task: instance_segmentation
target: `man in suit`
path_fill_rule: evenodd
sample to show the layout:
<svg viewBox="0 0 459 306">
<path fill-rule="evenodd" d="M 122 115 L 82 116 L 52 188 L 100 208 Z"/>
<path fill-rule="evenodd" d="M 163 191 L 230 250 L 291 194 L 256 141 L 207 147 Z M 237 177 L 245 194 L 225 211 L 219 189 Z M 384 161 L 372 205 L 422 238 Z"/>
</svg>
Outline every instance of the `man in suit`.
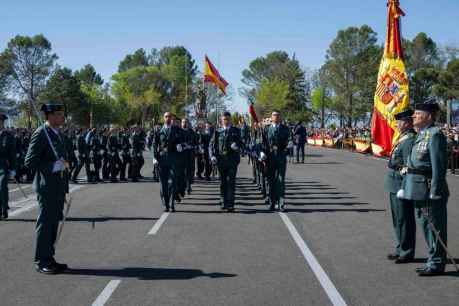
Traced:
<svg viewBox="0 0 459 306">
<path fill-rule="evenodd" d="M 177 185 L 176 176 L 176 164 L 179 153 L 183 152 L 183 148 L 181 143 L 179 127 L 173 124 L 173 116 L 171 112 L 166 112 L 163 117 L 164 119 L 164 124 L 156 135 L 156 139 L 153 143 L 153 150 L 155 157 L 153 163 L 159 165 L 160 179 L 160 193 L 165 212 L 175 212 L 175 197 Z"/>
<path fill-rule="evenodd" d="M 236 180 L 238 166 L 240 162 L 240 153 L 244 148 L 239 129 L 231 125 L 231 114 L 228 112 L 224 112 L 221 118 L 222 127 L 216 131 L 209 147 L 209 153 L 212 163 L 217 164 L 220 176 L 220 200 L 221 208 L 229 211 L 230 212 L 234 211 Z"/>
</svg>

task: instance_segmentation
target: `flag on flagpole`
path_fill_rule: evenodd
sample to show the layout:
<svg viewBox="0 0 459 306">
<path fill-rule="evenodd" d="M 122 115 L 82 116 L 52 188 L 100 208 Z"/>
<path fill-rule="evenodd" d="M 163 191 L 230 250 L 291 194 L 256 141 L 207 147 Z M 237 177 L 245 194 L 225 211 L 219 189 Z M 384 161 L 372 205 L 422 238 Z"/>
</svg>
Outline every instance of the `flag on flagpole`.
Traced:
<svg viewBox="0 0 459 306">
<path fill-rule="evenodd" d="M 249 113 L 252 119 L 253 124 L 254 123 L 257 123 L 258 125 L 259 121 L 254 107 L 254 104 L 252 100 L 250 100 L 249 103 Z"/>
<path fill-rule="evenodd" d="M 372 146 L 374 154 L 380 156 L 386 156 L 390 155 L 393 145 L 399 139 L 399 132 L 393 115 L 404 110 L 409 106 L 409 81 L 406 73 L 404 61 L 404 56 L 401 37 L 401 17 L 406 15 L 400 8 L 399 0 L 389 0 L 388 5 L 388 12 L 387 33 L 383 57 L 380 65 L 377 85 L 374 98 L 374 107 L 371 130 L 373 142 Z"/>
<path fill-rule="evenodd" d="M 226 95 L 226 88 L 228 85 L 227 81 L 221 76 L 219 72 L 212 63 L 206 55 L 205 58 L 204 77 L 204 81 L 207 82 L 212 83 L 216 86 Z"/>
</svg>

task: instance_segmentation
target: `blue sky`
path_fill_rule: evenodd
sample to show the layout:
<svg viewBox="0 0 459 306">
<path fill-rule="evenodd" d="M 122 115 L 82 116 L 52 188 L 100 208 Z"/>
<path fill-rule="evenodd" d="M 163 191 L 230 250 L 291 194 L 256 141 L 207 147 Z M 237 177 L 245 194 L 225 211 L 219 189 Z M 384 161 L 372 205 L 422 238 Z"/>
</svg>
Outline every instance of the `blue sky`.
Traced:
<svg viewBox="0 0 459 306">
<path fill-rule="evenodd" d="M 204 54 L 208 54 L 234 89 L 233 110 L 246 110 L 246 103 L 236 92 L 241 85 L 241 72 L 255 58 L 275 50 L 284 50 L 291 54 L 295 53 L 303 67 L 316 68 L 322 66 L 327 48 L 339 29 L 351 26 L 370 25 L 379 35 L 381 42 L 384 37 L 386 18 L 386 0 L 340 0 L 304 1 L 245 0 L 220 1 L 137 0 L 123 1 L 91 0 L 68 1 L 44 0 L 39 1 L 28 0 L 24 1 L 3 1 L 0 10 L 0 49 L 4 49 L 8 41 L 16 34 L 29 35 L 43 33 L 52 43 L 61 65 L 77 69 L 91 62 L 107 81 L 116 70 L 119 62 L 125 55 L 139 48 L 151 49 L 171 45 L 183 45 L 189 49 L 201 68 Z M 419 32 L 424 31 L 438 43 L 459 45 L 459 0 L 402 0 L 401 5 L 407 14 L 403 21 L 403 35 L 410 39 Z"/>
</svg>

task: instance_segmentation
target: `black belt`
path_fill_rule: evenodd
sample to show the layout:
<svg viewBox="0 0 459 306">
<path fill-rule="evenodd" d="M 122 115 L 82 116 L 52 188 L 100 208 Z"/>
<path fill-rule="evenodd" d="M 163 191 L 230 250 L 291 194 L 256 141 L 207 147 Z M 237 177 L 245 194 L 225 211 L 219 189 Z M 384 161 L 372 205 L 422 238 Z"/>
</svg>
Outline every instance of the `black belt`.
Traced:
<svg viewBox="0 0 459 306">
<path fill-rule="evenodd" d="M 388 168 L 393 170 L 396 171 L 401 171 L 403 167 L 399 166 L 395 166 L 389 165 Z"/>
<path fill-rule="evenodd" d="M 409 174 L 413 174 L 422 175 L 427 177 L 431 177 L 432 175 L 432 174 L 431 170 L 419 169 L 408 168 L 407 173 Z"/>
</svg>

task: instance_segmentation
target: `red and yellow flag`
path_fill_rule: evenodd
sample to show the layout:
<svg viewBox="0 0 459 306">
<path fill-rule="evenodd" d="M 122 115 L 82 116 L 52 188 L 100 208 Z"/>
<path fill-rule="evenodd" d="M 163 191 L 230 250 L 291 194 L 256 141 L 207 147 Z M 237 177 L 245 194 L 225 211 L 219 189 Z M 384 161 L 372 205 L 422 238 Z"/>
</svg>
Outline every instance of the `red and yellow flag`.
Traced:
<svg viewBox="0 0 459 306">
<path fill-rule="evenodd" d="M 380 156 L 387 156 L 391 153 L 393 145 L 399 138 L 399 132 L 393 115 L 404 110 L 409 106 L 409 81 L 405 70 L 404 57 L 401 39 L 401 22 L 400 18 L 405 15 L 399 6 L 399 0 L 389 0 L 388 5 L 388 16 L 387 33 L 384 54 L 380 66 L 377 86 L 374 98 L 374 109 L 371 128 L 373 143 L 372 145 L 374 154 Z"/>
<path fill-rule="evenodd" d="M 226 95 L 226 88 L 228 85 L 227 81 L 223 78 L 207 56 L 205 56 L 204 78 L 205 83 L 206 82 L 212 83 L 215 85 Z"/>
</svg>

